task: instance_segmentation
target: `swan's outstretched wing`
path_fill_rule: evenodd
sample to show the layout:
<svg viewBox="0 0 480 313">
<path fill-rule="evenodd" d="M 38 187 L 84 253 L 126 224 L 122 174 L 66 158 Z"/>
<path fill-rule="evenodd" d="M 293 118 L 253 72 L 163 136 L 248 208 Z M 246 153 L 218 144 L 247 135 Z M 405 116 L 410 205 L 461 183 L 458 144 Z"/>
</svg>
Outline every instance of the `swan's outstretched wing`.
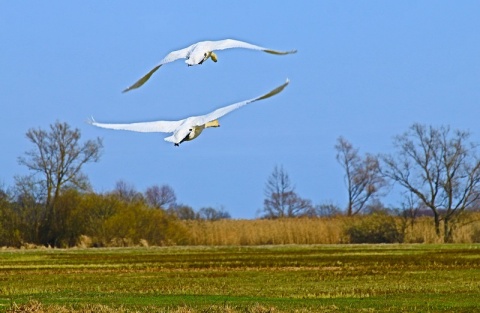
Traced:
<svg viewBox="0 0 480 313">
<path fill-rule="evenodd" d="M 140 132 L 158 132 L 173 133 L 173 135 L 166 138 L 164 140 L 179 144 L 191 131 L 192 126 L 200 126 L 223 116 L 236 109 L 253 102 L 271 97 L 279 93 L 289 84 L 288 78 L 285 83 L 269 92 L 258 97 L 240 102 L 220 108 L 206 115 L 189 117 L 178 121 L 157 121 L 119 124 L 105 123 L 98 123 L 92 118 L 87 122 L 90 124 L 97 127 L 118 130 L 124 130 Z"/>
<path fill-rule="evenodd" d="M 229 113 L 234 110 L 253 102 L 271 97 L 279 93 L 289 84 L 288 78 L 285 83 L 269 92 L 261 96 L 251 99 L 240 102 L 220 108 L 212 112 L 205 115 L 196 117 L 194 122 L 194 126 L 199 126 L 205 124 L 209 122 L 217 119 Z"/>
<path fill-rule="evenodd" d="M 221 50 L 233 48 L 243 48 L 256 50 L 260 50 L 268 53 L 280 55 L 295 53 L 298 51 L 296 50 L 286 51 L 282 51 L 274 50 L 255 45 L 245 42 L 237 40 L 231 39 L 227 39 L 223 40 L 215 41 L 211 42 L 212 51 L 213 50 Z"/>
<path fill-rule="evenodd" d="M 139 132 L 156 132 L 173 133 L 177 128 L 181 126 L 184 120 L 176 121 L 158 121 L 146 122 L 130 123 L 122 124 L 100 123 L 96 122 L 92 117 L 88 122 L 88 123 L 94 126 L 104 128 L 118 130 L 123 130 Z"/>
<path fill-rule="evenodd" d="M 167 56 L 162 59 L 159 64 L 158 64 L 151 70 L 145 75 L 132 85 L 123 90 L 123 93 L 130 91 L 130 90 L 138 88 L 144 84 L 162 65 L 172 62 L 176 60 L 186 58 L 194 45 L 189 46 L 189 47 L 182 49 L 170 52 Z"/>
<path fill-rule="evenodd" d="M 193 44 L 186 48 L 171 52 L 165 57 L 152 69 L 145 75 L 132 85 L 123 90 L 124 93 L 140 87 L 163 65 L 174 61 L 180 59 L 188 58 L 190 54 L 194 49 L 201 50 L 200 53 L 203 53 L 216 50 L 221 50 L 233 48 L 243 48 L 263 51 L 271 54 L 282 55 L 296 53 L 298 50 L 283 51 L 273 50 L 241 41 L 232 39 L 224 39 L 226 40 L 212 41 L 205 41 Z"/>
</svg>

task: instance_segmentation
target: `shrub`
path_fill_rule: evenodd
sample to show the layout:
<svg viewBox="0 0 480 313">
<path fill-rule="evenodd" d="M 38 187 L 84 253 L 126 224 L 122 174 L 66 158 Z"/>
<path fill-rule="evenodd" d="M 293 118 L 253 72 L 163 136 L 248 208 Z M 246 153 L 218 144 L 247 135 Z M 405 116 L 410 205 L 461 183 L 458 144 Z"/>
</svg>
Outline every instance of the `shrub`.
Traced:
<svg viewBox="0 0 480 313">
<path fill-rule="evenodd" d="M 371 214 L 373 215 L 359 217 L 346 225 L 348 225 L 345 230 L 346 234 L 350 239 L 350 243 L 398 243 L 403 242 L 403 234 L 398 229 L 394 218 L 384 214 Z"/>
</svg>

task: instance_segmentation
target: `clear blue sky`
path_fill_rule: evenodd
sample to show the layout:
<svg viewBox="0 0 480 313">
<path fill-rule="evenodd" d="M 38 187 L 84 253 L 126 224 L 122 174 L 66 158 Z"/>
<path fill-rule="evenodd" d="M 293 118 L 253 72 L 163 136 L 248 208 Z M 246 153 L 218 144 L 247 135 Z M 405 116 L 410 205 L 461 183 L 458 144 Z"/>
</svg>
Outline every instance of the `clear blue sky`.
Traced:
<svg viewBox="0 0 480 313">
<path fill-rule="evenodd" d="M 17 158 L 32 147 L 24 135 L 29 128 L 45 128 L 58 120 L 81 130 L 84 139 L 99 137 L 104 139 L 104 152 L 99 163 L 87 164 L 84 169 L 97 192 L 111 191 L 118 180 L 124 180 L 142 191 L 154 184 L 169 184 L 175 191 L 179 202 L 197 209 L 207 206 L 218 208 L 222 206 L 235 218 L 254 218 L 263 204 L 265 183 L 275 165 L 283 165 L 301 197 L 310 199 L 316 204 L 328 202 L 344 207 L 346 198 L 342 169 L 335 160 L 334 146 L 338 137 L 343 136 L 363 153 L 387 153 L 393 150 L 392 139 L 415 122 L 438 126 L 447 125 L 472 132 L 472 140 L 480 142 L 479 120 L 480 112 L 480 1 L 198 1 L 0 1 L 0 106 L 1 151 L 0 156 L 0 183 L 11 187 L 14 175 L 24 175 L 28 171 L 17 163 Z M 147 134 L 98 129 L 84 123 L 90 115 L 103 122 L 129 122 L 184 118 L 190 115 L 207 113 L 218 107 L 257 96 L 284 82 L 287 77 L 292 81 L 286 90 L 276 97 L 247 106 L 221 119 L 221 128 L 207 129 L 199 138 L 176 147 L 164 141 L 165 134 Z M 279 56 L 245 50 L 219 51 L 219 63 L 207 62 L 201 66 L 189 68 L 181 61 L 165 65 L 141 88 L 122 95 L 122 90 L 137 80 L 169 52 L 203 40 L 216 40 L 232 38 L 279 50 L 299 49 L 297 55 Z"/>
</svg>

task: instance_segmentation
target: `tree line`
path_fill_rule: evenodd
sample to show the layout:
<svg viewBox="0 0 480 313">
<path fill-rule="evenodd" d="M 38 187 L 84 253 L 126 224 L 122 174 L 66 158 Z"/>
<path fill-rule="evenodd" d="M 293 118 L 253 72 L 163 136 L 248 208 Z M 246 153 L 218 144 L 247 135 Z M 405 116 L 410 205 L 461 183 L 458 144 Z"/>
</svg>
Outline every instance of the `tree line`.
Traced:
<svg viewBox="0 0 480 313">
<path fill-rule="evenodd" d="M 118 181 L 114 190 L 100 194 L 95 193 L 82 169 L 85 164 L 99 161 L 103 147 L 102 139 L 98 138 L 81 142 L 81 134 L 79 130 L 58 121 L 45 130 L 39 128 L 27 130 L 26 137 L 33 147 L 18 158 L 19 164 L 26 166 L 29 171 L 28 175 L 15 177 L 15 186 L 0 188 L 0 245 L 17 246 L 28 243 L 60 247 L 76 245 L 82 236 L 89 236 L 96 246 L 110 245 L 114 240 L 130 240 L 135 242 L 144 239 L 153 244 L 186 243 L 187 230 L 181 220 L 217 220 L 230 218 L 230 214 L 223 208 L 216 209 L 209 207 L 195 211 L 190 206 L 178 203 L 173 189 L 167 185 L 154 185 L 141 192 L 122 180 Z M 437 237 L 443 236 L 443 242 L 452 242 L 455 228 L 463 215 L 478 209 L 480 200 L 480 159 L 478 155 L 478 144 L 470 141 L 470 133 L 443 126 L 437 127 L 414 124 L 404 133 L 393 138 L 396 154 L 364 155 L 343 137 L 339 137 L 335 146 L 337 160 L 343 169 L 347 198 L 345 209 L 332 204 L 313 205 L 312 201 L 299 196 L 284 166 L 275 166 L 265 185 L 265 199 L 258 217 L 268 219 L 329 216 L 336 215 L 355 216 L 374 212 L 402 214 L 414 221 L 415 217 L 428 211 L 432 216 Z M 394 183 L 402 188 L 404 201 L 395 210 L 384 207 L 380 200 Z M 118 245 L 129 244 L 118 241 Z"/>
<path fill-rule="evenodd" d="M 467 131 L 453 130 L 446 126 L 434 127 L 415 123 L 404 133 L 394 137 L 393 143 L 396 150 L 395 154 L 360 155 L 359 150 L 344 138 L 339 137 L 335 146 L 337 160 L 344 170 L 344 179 L 347 192 L 347 204 L 344 210 L 333 205 L 322 205 L 312 206 L 311 201 L 303 199 L 296 194 L 283 168 L 275 168 L 267 183 L 264 204 L 265 217 L 319 216 L 320 215 L 343 214 L 350 216 L 378 211 L 387 212 L 395 212 L 413 220 L 420 214 L 432 215 L 437 236 L 443 236 L 443 242 L 452 242 L 455 229 L 462 217 L 470 211 L 477 211 L 480 207 L 480 158 L 478 154 L 478 143 L 470 141 L 471 134 Z M 394 184 L 401 186 L 403 201 L 398 209 L 393 210 L 384 207 L 380 200 Z"/>
</svg>

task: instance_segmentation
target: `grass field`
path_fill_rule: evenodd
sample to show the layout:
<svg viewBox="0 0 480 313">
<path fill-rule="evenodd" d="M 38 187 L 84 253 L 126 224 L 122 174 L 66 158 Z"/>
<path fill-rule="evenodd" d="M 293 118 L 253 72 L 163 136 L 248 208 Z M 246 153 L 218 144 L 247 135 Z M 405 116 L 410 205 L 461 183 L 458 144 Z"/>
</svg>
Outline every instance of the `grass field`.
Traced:
<svg viewBox="0 0 480 313">
<path fill-rule="evenodd" d="M 15 312 L 296 312 L 480 312 L 480 244 L 430 245 L 405 245 L 307 245 L 243 247 L 183 247 L 86 249 L 0 250 L 0 311 Z"/>
</svg>

